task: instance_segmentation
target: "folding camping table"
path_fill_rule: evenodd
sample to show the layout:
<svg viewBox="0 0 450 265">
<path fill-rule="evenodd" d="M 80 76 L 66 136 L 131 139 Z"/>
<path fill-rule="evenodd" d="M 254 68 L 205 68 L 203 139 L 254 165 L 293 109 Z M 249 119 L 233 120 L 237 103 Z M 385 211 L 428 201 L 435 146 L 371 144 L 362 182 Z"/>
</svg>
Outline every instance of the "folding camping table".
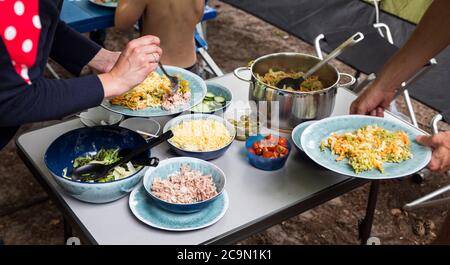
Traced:
<svg viewBox="0 0 450 265">
<path fill-rule="evenodd" d="M 368 181 L 344 176 L 330 171 L 317 165 L 304 154 L 298 152 L 293 148 L 285 167 L 277 171 L 264 171 L 254 168 L 247 161 L 244 151 L 244 142 L 234 141 L 226 153 L 221 157 L 212 161 L 224 171 L 227 177 L 226 189 L 230 197 L 229 209 L 221 220 L 208 228 L 187 232 L 170 232 L 149 227 L 134 217 L 128 207 L 128 196 L 117 201 L 98 205 L 81 202 L 65 194 L 55 181 L 44 164 L 44 153 L 54 139 L 66 132 L 83 126 L 79 119 L 74 119 L 48 127 L 25 133 L 18 137 L 16 142 L 18 153 L 28 168 L 53 199 L 68 221 L 66 237 L 70 236 L 69 224 L 77 230 L 86 243 L 97 244 L 227 244 L 236 242 L 317 206 L 329 200 L 344 194 L 369 182 Z M 228 111 L 232 110 L 237 101 L 248 103 L 248 83 L 239 80 L 230 74 L 210 80 L 225 86 L 232 90 L 235 100 Z M 355 98 L 354 94 L 347 89 L 339 88 L 333 115 L 343 115 L 348 113 L 349 106 Z M 370 199 L 361 237 L 364 244 L 369 237 L 376 200 Z M 153 154 L 163 159 L 173 156 L 166 143 L 151 150 Z M 372 185 L 371 194 L 377 191 L 379 185 Z M 398 119 L 387 113 L 386 118 Z M 158 118 L 162 124 L 168 118 Z"/>
<path fill-rule="evenodd" d="M 60 16 L 63 21 L 64 21 L 74 29 L 79 32 L 91 32 L 97 30 L 105 29 L 114 26 L 114 15 L 115 9 L 113 8 L 98 6 L 89 2 L 89 0 L 64 0 Z M 213 8 L 207 5 L 206 4 L 202 21 L 205 21 L 213 19 L 217 16 L 217 11 Z"/>
</svg>

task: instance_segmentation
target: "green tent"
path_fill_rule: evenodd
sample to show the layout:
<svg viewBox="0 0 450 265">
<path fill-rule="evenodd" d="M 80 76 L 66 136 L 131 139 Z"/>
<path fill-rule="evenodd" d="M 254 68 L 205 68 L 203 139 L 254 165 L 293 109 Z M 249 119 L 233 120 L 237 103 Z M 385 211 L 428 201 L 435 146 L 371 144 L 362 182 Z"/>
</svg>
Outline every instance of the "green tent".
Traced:
<svg viewBox="0 0 450 265">
<path fill-rule="evenodd" d="M 420 20 L 427 9 L 431 4 L 433 0 L 380 0 L 379 3 L 380 9 L 384 10 L 383 11 L 399 17 L 412 23 L 417 24 Z M 374 0 L 366 0 L 366 2 L 373 4 Z"/>
</svg>

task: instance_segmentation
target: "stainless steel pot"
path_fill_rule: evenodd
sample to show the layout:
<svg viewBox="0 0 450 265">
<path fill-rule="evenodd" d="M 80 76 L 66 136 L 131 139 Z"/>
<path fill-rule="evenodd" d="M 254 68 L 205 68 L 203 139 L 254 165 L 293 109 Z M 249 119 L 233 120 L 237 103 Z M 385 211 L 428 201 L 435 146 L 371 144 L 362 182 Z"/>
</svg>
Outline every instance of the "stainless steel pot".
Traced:
<svg viewBox="0 0 450 265">
<path fill-rule="evenodd" d="M 300 53 L 289 53 L 285 52 L 266 55 L 257 59 L 248 67 L 240 67 L 234 70 L 234 73 L 237 78 L 250 83 L 249 90 L 249 100 L 255 101 L 259 112 L 264 113 L 267 119 L 267 123 L 270 127 L 287 131 L 291 130 L 300 123 L 307 120 L 321 119 L 330 116 L 333 110 L 338 86 L 347 87 L 353 85 L 356 81 L 354 77 L 348 74 L 339 73 L 336 68 L 327 63 L 315 73 L 323 84 L 324 88 L 320 91 L 308 92 L 286 91 L 264 83 L 257 78 L 257 74 L 262 76 L 270 70 L 268 69 L 287 71 L 306 72 L 321 60 L 317 57 Z M 339 84 L 340 76 L 347 76 L 352 80 L 345 84 Z M 240 74 L 244 71 L 251 71 L 251 78 L 247 79 Z"/>
</svg>

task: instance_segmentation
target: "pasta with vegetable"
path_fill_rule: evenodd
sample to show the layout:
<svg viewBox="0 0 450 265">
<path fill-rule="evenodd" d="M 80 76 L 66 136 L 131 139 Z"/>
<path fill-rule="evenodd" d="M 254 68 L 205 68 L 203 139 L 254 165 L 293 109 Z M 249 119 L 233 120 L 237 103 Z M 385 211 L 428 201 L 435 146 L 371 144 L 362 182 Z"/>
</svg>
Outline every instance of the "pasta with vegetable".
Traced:
<svg viewBox="0 0 450 265">
<path fill-rule="evenodd" d="M 368 125 L 353 132 L 349 132 L 338 135 L 334 133 L 320 143 L 320 148 L 323 152 L 327 148 L 331 149 L 332 154 L 337 155 L 336 161 L 340 161 L 348 158 L 349 165 L 353 168 L 356 173 L 377 169 L 382 173 L 384 173 L 383 163 L 399 163 L 405 160 L 412 158 L 412 154 L 410 148 L 410 141 L 407 134 L 403 131 L 396 131 L 392 132 L 376 125 Z"/>
</svg>

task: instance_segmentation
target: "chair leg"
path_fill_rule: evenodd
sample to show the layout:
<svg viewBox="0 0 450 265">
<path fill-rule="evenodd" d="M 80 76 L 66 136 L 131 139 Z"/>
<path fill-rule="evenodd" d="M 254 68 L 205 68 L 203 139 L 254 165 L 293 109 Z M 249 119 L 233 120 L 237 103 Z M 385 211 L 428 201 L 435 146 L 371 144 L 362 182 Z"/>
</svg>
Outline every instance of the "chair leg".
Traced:
<svg viewBox="0 0 450 265">
<path fill-rule="evenodd" d="M 403 207 L 406 210 L 412 210 L 425 207 L 434 206 L 450 202 L 450 197 L 446 197 L 432 200 L 434 198 L 450 191 L 450 185 L 448 185 L 431 193 L 424 196 L 414 201 L 407 204 Z"/>
<path fill-rule="evenodd" d="M 209 67 L 213 71 L 216 76 L 223 76 L 224 74 L 211 57 L 204 48 L 199 48 L 198 51 L 203 60 L 204 60 Z"/>
<path fill-rule="evenodd" d="M 418 123 L 415 114 L 414 110 L 409 94 L 408 90 L 404 90 L 403 93 L 405 102 L 407 107 L 409 118 L 411 119 L 411 123 L 416 127 L 418 128 Z"/>
</svg>

